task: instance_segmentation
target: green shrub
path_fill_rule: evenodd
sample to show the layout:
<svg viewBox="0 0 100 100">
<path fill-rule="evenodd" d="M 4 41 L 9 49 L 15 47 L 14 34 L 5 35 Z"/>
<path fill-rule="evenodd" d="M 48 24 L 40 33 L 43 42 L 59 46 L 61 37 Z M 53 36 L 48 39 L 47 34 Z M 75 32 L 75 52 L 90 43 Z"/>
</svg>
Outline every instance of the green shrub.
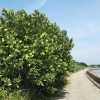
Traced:
<svg viewBox="0 0 100 100">
<path fill-rule="evenodd" d="M 87 67 L 82 64 L 73 60 L 72 59 L 69 69 L 70 72 L 75 72 L 83 69 Z"/>
<path fill-rule="evenodd" d="M 27 14 L 24 10 L 20 10 L 16 12 L 12 10 L 9 11 L 3 8 L 2 10 L 2 14 L 0 17 L 0 86 L 5 88 L 6 91 L 6 89 L 10 92 L 12 92 L 12 90 L 22 89 L 26 89 L 26 92 L 30 98 L 31 99 L 33 98 L 37 95 L 45 95 L 43 96 L 51 95 L 58 91 L 60 91 L 67 83 L 67 79 L 64 77 L 67 75 L 66 71 L 69 71 L 68 68 L 72 59 L 72 57 L 70 51 L 74 45 L 73 46 L 72 39 L 68 39 L 67 32 L 64 30 L 61 31 L 59 27 L 55 24 L 57 23 L 52 24 L 45 15 L 37 10 L 36 10 L 31 14 Z M 37 96 L 37 97 L 41 97 L 39 96 Z"/>
</svg>

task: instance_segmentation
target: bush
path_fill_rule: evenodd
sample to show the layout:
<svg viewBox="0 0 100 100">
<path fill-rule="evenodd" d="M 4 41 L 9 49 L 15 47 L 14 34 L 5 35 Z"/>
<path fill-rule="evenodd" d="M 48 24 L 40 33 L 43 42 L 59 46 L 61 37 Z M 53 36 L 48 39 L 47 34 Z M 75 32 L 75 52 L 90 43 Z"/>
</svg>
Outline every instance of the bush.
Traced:
<svg viewBox="0 0 100 100">
<path fill-rule="evenodd" d="M 76 60 L 72 60 L 70 65 L 69 70 L 71 72 L 75 72 L 83 69 L 87 67 L 85 66 L 81 63 L 79 62 L 74 61 Z"/>
<path fill-rule="evenodd" d="M 0 16 L 0 86 L 5 88 L 6 89 L 10 92 L 13 90 L 21 89 L 25 89 L 30 99 L 34 98 L 36 95 L 45 95 L 43 96 L 51 95 L 58 91 L 60 91 L 67 83 L 67 79 L 64 77 L 67 75 L 66 71 L 68 71 L 68 68 L 72 59 L 70 52 L 73 46 L 72 39 L 69 39 L 67 35 L 67 31 L 63 30 L 59 30 L 61 29 L 56 25 L 56 23 L 52 24 L 45 15 L 37 10 L 36 10 L 31 14 L 27 14 L 24 10 L 20 10 L 16 12 L 12 10 L 9 11 L 3 8 L 2 11 L 2 16 Z"/>
</svg>

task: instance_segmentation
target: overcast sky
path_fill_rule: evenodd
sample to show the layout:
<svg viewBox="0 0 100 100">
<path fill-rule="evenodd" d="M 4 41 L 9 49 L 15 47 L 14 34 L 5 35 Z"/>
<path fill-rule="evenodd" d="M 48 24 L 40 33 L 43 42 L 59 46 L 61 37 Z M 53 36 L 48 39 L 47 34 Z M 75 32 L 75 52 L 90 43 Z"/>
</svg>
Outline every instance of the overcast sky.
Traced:
<svg viewBox="0 0 100 100">
<path fill-rule="evenodd" d="M 73 59 L 79 62 L 84 62 L 90 65 L 91 64 L 100 64 L 100 0 L 0 0 L 0 8 L 8 8 L 8 10 L 14 9 L 12 10 L 16 10 L 14 11 L 23 9 L 28 13 L 33 13 L 35 8 L 38 8 L 38 10 L 45 14 L 52 23 L 56 22 L 59 27 L 60 25 L 61 30 L 63 29 L 67 30 L 69 38 L 73 38 L 75 46 L 74 47 L 72 50 L 72 53 Z"/>
</svg>

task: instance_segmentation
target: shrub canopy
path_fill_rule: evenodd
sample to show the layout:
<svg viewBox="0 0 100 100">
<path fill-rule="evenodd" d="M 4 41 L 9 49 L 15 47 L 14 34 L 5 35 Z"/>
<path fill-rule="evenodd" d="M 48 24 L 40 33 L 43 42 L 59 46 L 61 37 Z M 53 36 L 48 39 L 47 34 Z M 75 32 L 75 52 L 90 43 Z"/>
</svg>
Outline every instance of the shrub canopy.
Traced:
<svg viewBox="0 0 100 100">
<path fill-rule="evenodd" d="M 10 88 L 10 90 L 15 89 L 20 89 L 18 88 L 26 89 L 30 91 L 29 94 L 39 94 L 48 95 L 53 94 L 58 91 L 62 89 L 66 84 L 67 83 L 67 79 L 65 77 L 67 74 L 70 63 L 72 59 L 71 53 L 70 52 L 74 45 L 73 40 L 68 38 L 66 30 L 60 30 L 59 26 L 56 25 L 56 23 L 51 23 L 45 15 L 37 10 L 36 10 L 31 14 L 27 14 L 24 10 L 20 10 L 15 12 L 13 10 L 9 10 L 9 11 L 3 8 L 2 10 L 2 14 L 0 17 L 0 84 L 1 88 L 2 86 L 6 89 Z"/>
</svg>

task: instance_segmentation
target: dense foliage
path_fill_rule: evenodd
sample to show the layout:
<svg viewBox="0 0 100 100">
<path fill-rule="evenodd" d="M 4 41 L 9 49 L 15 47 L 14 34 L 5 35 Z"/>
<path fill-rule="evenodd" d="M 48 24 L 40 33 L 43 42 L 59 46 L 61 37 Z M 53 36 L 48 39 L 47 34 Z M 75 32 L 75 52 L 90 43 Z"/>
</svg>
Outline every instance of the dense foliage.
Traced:
<svg viewBox="0 0 100 100">
<path fill-rule="evenodd" d="M 72 57 L 70 51 L 73 47 L 73 43 L 72 39 L 68 39 L 67 32 L 64 30 L 61 31 L 59 27 L 55 24 L 57 23 L 52 24 L 45 15 L 37 10 L 36 10 L 31 14 L 27 14 L 24 10 L 20 10 L 15 12 L 12 10 L 9 11 L 5 9 L 2 9 L 2 14 L 0 17 L 0 88 L 0 99 L 9 100 L 7 99 L 14 100 L 18 100 L 19 98 L 23 98 L 19 100 L 25 100 L 25 96 L 29 100 L 33 99 L 40 100 L 39 98 L 43 98 L 40 96 L 45 96 L 53 94 L 58 91 L 59 91 L 67 84 L 67 80 L 65 76 L 69 74 L 66 73 L 69 71 L 69 67 L 71 63 Z"/>
<path fill-rule="evenodd" d="M 88 66 L 86 63 L 82 62 L 79 63 L 85 67 L 89 67 Z"/>
<path fill-rule="evenodd" d="M 82 62 L 78 62 L 74 60 L 72 60 L 71 63 L 70 67 L 68 68 L 69 72 L 76 72 L 83 69 L 87 67 L 87 66 L 84 65 L 85 63 L 83 64 Z M 87 65 L 88 64 L 86 64 L 86 65 Z"/>
</svg>

